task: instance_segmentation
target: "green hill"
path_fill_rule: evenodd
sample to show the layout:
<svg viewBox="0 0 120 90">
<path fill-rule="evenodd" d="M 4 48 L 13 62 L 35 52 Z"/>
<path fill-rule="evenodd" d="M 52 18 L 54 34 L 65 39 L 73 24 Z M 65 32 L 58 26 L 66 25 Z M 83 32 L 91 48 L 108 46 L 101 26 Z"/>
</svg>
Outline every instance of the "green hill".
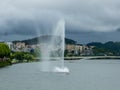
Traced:
<svg viewBox="0 0 120 90">
<path fill-rule="evenodd" d="M 19 42 L 23 42 L 27 45 L 29 45 L 38 44 L 39 40 L 41 42 L 49 41 L 51 37 L 52 36 L 39 36 L 41 37 L 37 37 L 25 40 L 17 41 L 13 41 L 13 43 Z M 65 38 L 65 44 L 76 44 L 76 41 L 75 41 L 71 39 Z"/>
<path fill-rule="evenodd" d="M 95 48 L 93 48 L 93 51 L 95 55 L 108 55 L 112 56 L 110 55 L 120 56 L 120 42 L 116 42 L 111 41 L 104 43 L 96 42 L 88 43 L 87 46 L 95 46 Z"/>
</svg>

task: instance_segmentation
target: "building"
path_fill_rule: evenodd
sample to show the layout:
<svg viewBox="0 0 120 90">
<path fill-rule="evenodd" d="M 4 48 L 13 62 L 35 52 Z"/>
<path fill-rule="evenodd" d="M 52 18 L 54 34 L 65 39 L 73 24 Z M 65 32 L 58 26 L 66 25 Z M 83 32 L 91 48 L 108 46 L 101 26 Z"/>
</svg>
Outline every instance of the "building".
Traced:
<svg viewBox="0 0 120 90">
<path fill-rule="evenodd" d="M 91 46 L 89 47 L 85 45 L 79 44 L 73 45 L 69 45 L 69 44 L 65 46 L 65 53 L 67 53 L 67 55 L 74 56 L 86 56 L 93 55 L 93 50 L 91 50 L 95 47 Z"/>
<path fill-rule="evenodd" d="M 13 50 L 13 43 L 11 42 L 5 42 L 3 43 L 7 44 L 10 50 Z"/>
<path fill-rule="evenodd" d="M 17 52 L 18 51 L 24 51 L 25 46 L 26 47 L 25 43 L 21 42 L 17 42 L 15 43 L 14 43 L 13 47 L 13 51 Z"/>
<path fill-rule="evenodd" d="M 67 50 L 69 55 L 80 55 L 83 50 L 83 46 L 81 44 L 71 45 L 69 45 L 69 44 L 65 46 L 65 50 Z"/>
</svg>

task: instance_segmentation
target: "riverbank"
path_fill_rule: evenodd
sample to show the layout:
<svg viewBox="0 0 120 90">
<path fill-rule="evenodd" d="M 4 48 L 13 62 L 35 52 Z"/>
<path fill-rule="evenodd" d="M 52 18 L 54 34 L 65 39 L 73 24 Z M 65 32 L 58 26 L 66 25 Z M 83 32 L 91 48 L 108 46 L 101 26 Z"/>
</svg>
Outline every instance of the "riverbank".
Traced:
<svg viewBox="0 0 120 90">
<path fill-rule="evenodd" d="M 82 56 L 78 57 L 66 57 L 63 59 L 68 60 L 78 60 L 83 59 L 89 60 L 93 59 L 91 60 L 98 59 L 120 59 L 120 56 Z"/>
<path fill-rule="evenodd" d="M 11 61 L 7 60 L 5 61 L 0 61 L 0 68 L 11 65 L 12 64 Z"/>
<path fill-rule="evenodd" d="M 86 60 L 84 59 L 88 60 L 101 59 L 120 59 L 120 56 L 73 56 L 71 57 L 64 57 L 64 60 L 78 60 L 83 59 Z M 40 61 L 40 58 L 36 58 L 33 60 L 37 61 Z M 52 58 L 49 60 L 56 60 L 58 58 Z"/>
<path fill-rule="evenodd" d="M 77 57 L 73 56 L 74 57 L 64 57 L 64 60 L 94 60 L 98 59 L 96 60 L 107 59 L 105 60 L 110 59 L 108 60 L 116 59 L 120 59 L 120 56 L 81 56 Z M 17 60 L 8 61 L 10 60 L 6 61 L 2 62 L 4 61 L 0 62 L 0 68 L 3 67 L 13 64 L 22 63 L 36 62 L 37 62 L 40 60 L 36 58 L 35 60 L 27 62 L 29 61 L 25 60 L 27 61 L 24 60 L 23 62 L 20 62 Z M 53 60 L 55 60 L 54 58 Z"/>
</svg>

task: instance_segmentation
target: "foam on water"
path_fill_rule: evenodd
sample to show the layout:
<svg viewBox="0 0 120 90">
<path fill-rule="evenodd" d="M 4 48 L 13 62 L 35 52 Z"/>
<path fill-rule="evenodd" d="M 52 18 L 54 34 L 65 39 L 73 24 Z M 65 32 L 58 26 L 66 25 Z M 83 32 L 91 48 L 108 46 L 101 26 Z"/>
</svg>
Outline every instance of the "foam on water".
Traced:
<svg viewBox="0 0 120 90">
<path fill-rule="evenodd" d="M 61 68 L 59 67 L 55 67 L 53 71 L 53 72 L 66 73 L 70 73 L 69 69 L 66 67 Z"/>
</svg>

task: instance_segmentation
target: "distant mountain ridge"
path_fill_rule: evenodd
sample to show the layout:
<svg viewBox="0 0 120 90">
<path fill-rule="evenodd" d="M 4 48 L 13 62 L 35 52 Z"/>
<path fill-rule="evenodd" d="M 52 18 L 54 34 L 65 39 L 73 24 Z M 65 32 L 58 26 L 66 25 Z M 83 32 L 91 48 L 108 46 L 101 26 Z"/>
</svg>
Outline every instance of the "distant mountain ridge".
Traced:
<svg viewBox="0 0 120 90">
<path fill-rule="evenodd" d="M 23 42 L 27 45 L 39 44 L 37 43 L 40 41 L 44 42 L 46 40 L 50 40 L 48 39 L 52 37 L 50 36 L 40 36 L 38 37 L 37 37 L 29 39 L 18 41 L 20 40 L 14 41 L 12 42 L 14 43 L 19 42 Z M 71 39 L 65 38 L 65 44 L 76 44 L 77 42 Z"/>
<path fill-rule="evenodd" d="M 87 46 L 95 46 L 93 49 L 94 54 L 99 56 L 100 55 L 106 55 L 110 56 L 108 55 L 113 56 L 111 55 L 116 56 L 120 56 L 120 42 L 116 42 L 110 41 L 105 43 L 97 42 L 88 43 Z"/>
</svg>

